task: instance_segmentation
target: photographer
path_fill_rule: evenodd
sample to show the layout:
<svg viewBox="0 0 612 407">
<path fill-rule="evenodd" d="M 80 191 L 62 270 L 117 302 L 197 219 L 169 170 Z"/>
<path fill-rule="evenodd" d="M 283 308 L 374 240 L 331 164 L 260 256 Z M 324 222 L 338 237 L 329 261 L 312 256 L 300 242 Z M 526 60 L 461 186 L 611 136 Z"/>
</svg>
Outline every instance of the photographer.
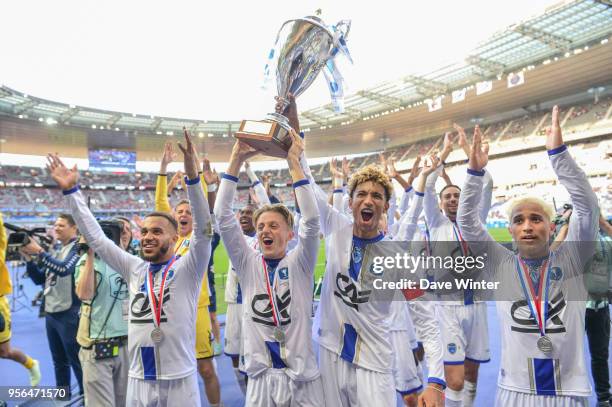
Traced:
<svg viewBox="0 0 612 407">
<path fill-rule="evenodd" d="M 7 239 L 2 216 L 0 213 L 0 358 L 13 360 L 28 369 L 31 386 L 37 386 L 41 378 L 38 361 L 34 360 L 17 348 L 11 347 L 10 343 L 11 335 L 11 317 L 9 304 L 6 296 L 12 293 L 12 285 L 11 280 L 5 259 L 7 244 Z"/>
<path fill-rule="evenodd" d="M 128 291 L 127 284 L 121 275 L 100 259 L 86 243 L 80 243 L 80 249 L 86 251 L 77 264 L 75 274 L 76 294 L 85 304 L 89 303 L 89 318 L 84 320 L 81 316 L 81 324 L 85 323 L 85 332 L 91 343 L 87 346 L 80 342 L 82 346 L 79 355 L 83 370 L 83 380 L 85 395 L 85 404 L 93 406 L 124 406 L 126 402 L 127 378 L 129 364 L 127 346 Z M 132 237 L 129 220 L 119 218 L 109 222 L 101 222 L 104 231 L 118 246 L 127 251 Z"/>
<path fill-rule="evenodd" d="M 78 356 L 79 346 L 76 340 L 78 326 L 80 301 L 75 293 L 73 276 L 76 264 L 79 258 L 76 244 L 77 228 L 72 216 L 67 214 L 60 214 L 54 224 L 54 233 L 56 238 L 61 244 L 60 250 L 47 253 L 34 239 L 30 239 L 29 243 L 20 249 L 21 253 L 27 258 L 27 273 L 36 284 L 44 284 L 44 296 L 42 308 L 45 314 L 47 336 L 55 370 L 56 383 L 58 387 L 64 386 L 68 387 L 67 398 L 70 398 L 70 368 L 71 366 L 79 385 L 80 393 L 83 392 L 81 365 Z"/>
</svg>

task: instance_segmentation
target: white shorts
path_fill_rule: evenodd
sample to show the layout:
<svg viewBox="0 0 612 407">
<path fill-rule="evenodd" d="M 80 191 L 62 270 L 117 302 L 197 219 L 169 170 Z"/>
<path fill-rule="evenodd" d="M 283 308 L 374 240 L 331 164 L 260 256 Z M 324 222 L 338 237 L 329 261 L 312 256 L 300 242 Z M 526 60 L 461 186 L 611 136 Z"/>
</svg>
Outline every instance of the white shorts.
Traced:
<svg viewBox="0 0 612 407">
<path fill-rule="evenodd" d="M 498 387 L 497 392 L 495 406 L 498 407 L 514 407 L 518 406 L 525 407 L 588 407 L 588 397 L 564 396 L 543 396 L 513 391 L 501 388 Z"/>
<path fill-rule="evenodd" d="M 446 305 L 439 303 L 436 304 L 436 311 L 437 317 L 440 322 L 440 326 L 444 348 L 444 365 L 450 365 L 463 364 L 465 360 L 480 363 L 485 363 L 490 361 L 487 315 L 487 304 L 484 302 L 478 302 L 471 305 Z"/>
<path fill-rule="evenodd" d="M 323 393 L 323 388 L 320 377 L 314 380 L 308 381 L 294 381 L 281 370 L 270 369 L 254 378 L 249 378 L 247 385 L 247 390 L 245 398 L 247 407 L 325 407 L 325 399 Z"/>
<path fill-rule="evenodd" d="M 156 407 L 189 406 L 199 406 L 201 402 L 199 392 L 197 372 L 184 378 L 169 380 L 145 380 L 128 377 L 127 390 L 127 407 Z"/>
<path fill-rule="evenodd" d="M 242 304 L 232 303 L 228 303 L 227 306 L 225 327 L 224 336 L 224 352 L 227 356 L 234 357 L 238 357 L 240 354 L 241 346 L 242 316 Z"/>
<path fill-rule="evenodd" d="M 403 396 L 421 391 L 423 387 L 419 371 L 422 368 L 417 364 L 410 341 L 411 336 L 409 331 L 390 331 L 390 340 L 393 352 L 393 372 L 395 387 L 396 391 Z"/>
<path fill-rule="evenodd" d="M 320 345 L 319 363 L 324 392 L 328 407 L 396 407 L 396 397 L 392 373 L 383 373 L 361 368 L 342 359 L 335 353 Z"/>
</svg>

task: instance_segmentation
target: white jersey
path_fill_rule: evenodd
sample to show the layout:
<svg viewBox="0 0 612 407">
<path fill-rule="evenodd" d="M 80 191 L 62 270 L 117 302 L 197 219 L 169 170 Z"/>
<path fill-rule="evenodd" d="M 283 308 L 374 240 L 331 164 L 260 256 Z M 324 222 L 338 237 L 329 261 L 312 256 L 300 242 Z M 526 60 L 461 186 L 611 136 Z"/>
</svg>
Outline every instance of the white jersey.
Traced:
<svg viewBox="0 0 612 407">
<path fill-rule="evenodd" d="M 123 250 L 108 239 L 89 210 L 81 193 L 76 191 L 67 195 L 70 208 L 78 227 L 90 246 L 102 260 L 119 273 L 128 282 L 130 306 L 128 327 L 130 364 L 129 377 L 147 380 L 168 380 L 188 377 L 196 372 L 195 342 L 197 305 L 202 281 L 206 268 L 201 264 L 208 264 L 210 256 L 212 228 L 209 208 L 198 179 L 192 183 L 188 182 L 187 190 L 193 214 L 193 230 L 188 253 L 176 260 L 168 271 L 165 283 L 161 325 L 164 337 L 160 344 L 155 344 L 150 337 L 154 327 L 152 311 L 145 285 L 150 263 Z M 162 272 L 156 272 L 154 278 L 154 292 L 158 295 Z"/>
<path fill-rule="evenodd" d="M 319 221 L 311 188 L 306 180 L 294 183 L 295 193 L 301 209 L 302 216 L 299 230 L 300 236 L 298 246 L 290 252 L 277 264 L 270 285 L 267 266 L 261 252 L 248 246 L 231 209 L 236 189 L 236 179 L 224 173 L 217 197 L 215 210 L 221 235 L 229 256 L 233 263 L 240 282 L 243 298 L 243 331 L 245 370 L 248 376 L 254 378 L 271 369 L 282 369 L 291 379 L 299 381 L 310 381 L 320 376 L 310 338 L 311 324 L 313 277 L 319 245 Z M 275 314 L 280 324 L 280 329 L 284 334 L 284 340 L 275 335 L 278 328 L 275 321 Z M 274 299 L 270 300 L 268 284 L 272 287 Z M 278 305 L 272 307 L 271 303 Z"/>
<path fill-rule="evenodd" d="M 369 270 L 362 270 L 356 275 L 350 270 L 351 259 L 355 260 L 355 246 L 367 244 L 382 240 L 378 238 L 367 241 L 353 236 L 353 220 L 327 204 L 323 193 L 316 196 L 321 220 L 321 227 L 326 236 L 327 248 L 330 254 L 327 258 L 326 270 L 322 287 L 320 309 L 319 344 L 344 360 L 362 368 L 381 373 L 391 373 L 392 369 L 393 351 L 390 340 L 391 322 L 389 317 L 392 303 L 388 301 L 369 301 L 373 288 L 373 276 Z M 397 240 L 406 240 L 405 236 L 412 236 L 416 228 L 416 221 L 422 207 L 422 196 L 418 196 L 410 207 L 409 214 L 402 220 L 406 223 L 399 226 Z M 429 347 L 430 353 L 438 362 L 432 362 L 429 381 L 444 384 L 441 346 L 438 329 L 437 335 L 427 336 L 436 344 Z"/>
<path fill-rule="evenodd" d="M 529 308 L 519 275 L 516 255 L 494 241 L 478 218 L 475 208 L 481 193 L 482 177 L 473 171 L 467 176 L 459 207 L 458 221 L 466 238 L 475 243 L 473 249 L 476 253 L 487 252 L 489 258 L 486 271 L 492 281 L 500 281 L 504 298 L 496 302 L 502 341 L 502 357 L 498 383 L 501 388 L 513 391 L 538 395 L 561 396 L 588 396 L 592 393 L 585 365 L 584 344 L 584 329 L 585 302 L 576 299 L 587 298 L 582 278 L 583 267 L 593 251 L 597 233 L 598 214 L 597 201 L 584 173 L 577 165 L 564 146 L 549 152 L 552 166 L 560 181 L 570 194 L 574 207 L 566 240 L 550 255 L 551 263 L 547 306 L 548 314 L 545 324 L 545 332 L 553 344 L 553 351 L 547 355 L 538 349 L 537 342 L 541 335 L 535 319 Z"/>
<path fill-rule="evenodd" d="M 228 269 L 226 282 L 225 295 L 225 303 L 233 303 L 242 304 L 242 294 L 241 289 L 236 272 L 230 259 L 228 266 Z M 257 249 L 258 245 L 258 241 L 256 235 L 251 236 L 243 234 L 245 240 L 248 246 Z"/>
<path fill-rule="evenodd" d="M 441 212 L 438 202 L 437 194 L 435 188 L 435 184 L 442 169 L 441 165 L 437 170 L 428 176 L 426 183 L 424 202 L 424 209 L 426 221 L 428 229 L 431 255 L 443 257 L 449 256 L 456 257 L 467 256 L 470 249 L 466 239 L 462 234 L 459 227 Z M 459 305 L 468 305 L 473 304 L 478 299 L 473 297 L 476 293 L 472 290 L 459 290 L 451 294 L 446 292 L 438 298 L 448 305 L 454 304 Z M 487 214 L 490 208 L 492 193 L 492 179 L 487 173 L 486 177 L 485 190 L 483 197 L 477 204 L 480 220 L 485 225 Z M 437 270 L 432 273 L 434 275 L 447 274 L 443 270 Z"/>
</svg>

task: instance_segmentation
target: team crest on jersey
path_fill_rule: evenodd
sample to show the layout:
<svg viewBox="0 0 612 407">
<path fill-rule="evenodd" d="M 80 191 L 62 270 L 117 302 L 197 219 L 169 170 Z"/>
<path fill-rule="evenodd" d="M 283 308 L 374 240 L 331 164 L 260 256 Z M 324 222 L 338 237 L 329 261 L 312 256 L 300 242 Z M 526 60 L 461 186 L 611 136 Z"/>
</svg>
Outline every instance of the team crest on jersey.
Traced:
<svg viewBox="0 0 612 407">
<path fill-rule="evenodd" d="M 361 263 L 361 262 L 363 258 L 362 252 L 362 248 L 358 246 L 356 246 L 353 248 L 352 255 L 352 259 L 354 263 Z"/>
<path fill-rule="evenodd" d="M 550 278 L 551 280 L 556 281 L 561 281 L 563 276 L 563 272 L 561 268 L 559 267 L 552 267 L 551 269 Z"/>
<path fill-rule="evenodd" d="M 282 268 L 278 270 L 278 275 L 280 280 L 288 280 L 288 270 L 287 266 Z"/>
<path fill-rule="evenodd" d="M 454 343 L 449 343 L 447 346 L 448 352 L 451 354 L 455 354 L 457 350 L 457 345 Z"/>
</svg>

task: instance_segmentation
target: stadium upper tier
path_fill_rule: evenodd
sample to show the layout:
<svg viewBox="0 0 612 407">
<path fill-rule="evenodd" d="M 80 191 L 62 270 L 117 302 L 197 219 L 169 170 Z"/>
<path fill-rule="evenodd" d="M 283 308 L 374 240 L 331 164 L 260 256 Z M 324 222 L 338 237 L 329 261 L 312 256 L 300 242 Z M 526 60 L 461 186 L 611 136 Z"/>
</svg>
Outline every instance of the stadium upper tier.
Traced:
<svg viewBox="0 0 612 407">
<path fill-rule="evenodd" d="M 491 161 L 488 167 L 495 178 L 495 199 L 500 203 L 535 187 L 538 195 L 564 201 L 563 191 L 554 188 L 554 177 L 544 158 L 543 147 L 545 130 L 551 121 L 548 111 L 525 114 L 481 126 L 486 137 L 490 142 Z M 602 201 L 602 205 L 609 214 L 612 210 L 612 95 L 606 95 L 596 101 L 585 101 L 581 103 L 562 105 L 560 113 L 566 143 L 573 145 L 572 152 L 589 177 Z M 81 185 L 91 200 L 92 209 L 101 214 L 124 213 L 144 213 L 154 208 L 155 173 L 110 174 L 81 171 Z M 0 210 L 8 216 L 36 216 L 62 211 L 64 206 L 60 193 L 44 168 L 5 166 L 0 168 Z M 390 149 L 385 152 L 386 159 L 395 161 L 398 169 L 403 172 L 410 168 L 417 155 L 426 155 L 441 146 L 443 134 L 435 137 Z M 292 205 L 293 199 L 291 188 L 286 186 L 291 179 L 286 168 L 259 174 L 260 179 L 269 178 L 272 193 L 283 202 Z M 459 183 L 465 171 L 465 155 L 457 147 L 446 161 L 452 166 L 447 170 L 454 181 Z M 330 187 L 331 177 L 328 164 L 311 167 L 315 179 L 326 188 Z M 245 173 L 240 173 L 237 206 L 245 205 L 249 198 L 249 180 Z M 378 154 L 370 154 L 350 159 L 351 168 L 355 169 L 378 162 Z M 183 190 L 174 190 L 170 199 L 173 204 L 185 197 Z M 503 213 L 499 209 L 491 212 L 492 220 L 503 218 Z M 469 135 L 473 128 L 466 128 Z"/>
<path fill-rule="evenodd" d="M 312 158 L 333 154 L 363 153 L 416 141 L 433 136 L 445 130 L 451 121 L 465 121 L 520 107 L 531 106 L 563 95 L 582 91 L 612 82 L 612 48 L 608 43 L 612 30 L 612 6 L 606 1 L 580 0 L 562 2 L 552 7 L 543 14 L 510 26 L 482 43 L 461 61 L 427 73 L 410 72 L 408 76 L 359 91 L 347 97 L 344 114 L 335 114 L 330 104 L 301 112 L 301 126 L 309 135 L 309 153 Z M 46 153 L 51 145 L 73 157 L 86 157 L 88 146 L 136 150 L 140 161 L 155 160 L 165 139 L 177 135 L 184 126 L 195 134 L 214 162 L 227 159 L 233 141 L 231 137 L 238 127 L 239 121 L 190 120 L 101 110 L 40 99 L 5 87 L 0 87 L 0 138 L 5 140 L 2 152 L 40 155 Z M 489 93 L 476 92 L 476 83 L 491 80 Z M 508 86 L 510 78 L 519 73 L 524 77 L 524 85 Z M 427 100 L 433 101 L 439 97 L 440 110 L 429 112 Z M 463 92 L 463 101 L 451 104 L 453 91 Z M 23 135 L 29 136 L 34 143 L 23 144 Z"/>
</svg>

